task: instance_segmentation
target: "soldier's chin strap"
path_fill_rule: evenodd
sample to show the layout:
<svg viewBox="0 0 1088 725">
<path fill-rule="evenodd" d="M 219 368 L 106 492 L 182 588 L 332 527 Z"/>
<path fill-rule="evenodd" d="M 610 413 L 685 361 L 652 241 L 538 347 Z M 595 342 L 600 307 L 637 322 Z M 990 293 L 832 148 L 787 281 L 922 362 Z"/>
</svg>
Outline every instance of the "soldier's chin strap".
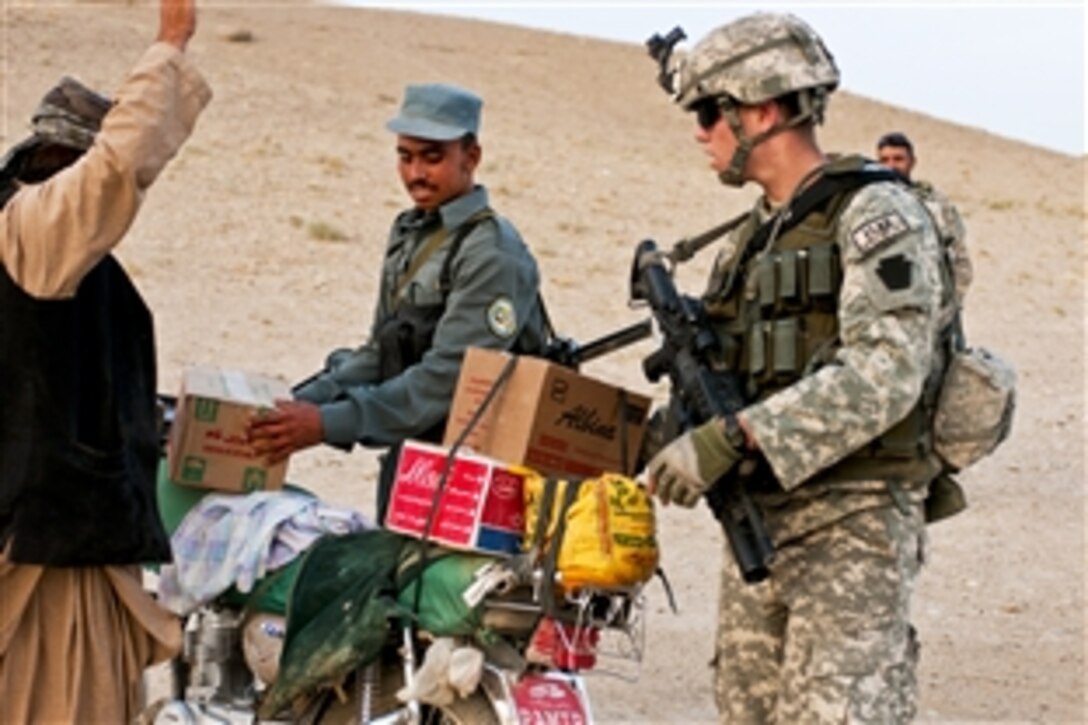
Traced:
<svg viewBox="0 0 1088 725">
<path fill-rule="evenodd" d="M 812 89 L 799 92 L 800 111 L 785 122 L 777 124 L 768 130 L 753 137 L 748 137 L 741 124 L 739 114 L 739 104 L 728 96 L 719 96 L 717 101 L 722 115 L 726 120 L 737 142 L 737 148 L 732 157 L 729 166 L 719 174 L 719 179 L 723 184 L 734 187 L 742 187 L 747 180 L 744 176 L 744 169 L 751 154 L 756 146 L 781 132 L 799 126 L 810 119 L 816 124 L 822 122 L 825 93 L 817 92 L 823 89 Z"/>
</svg>

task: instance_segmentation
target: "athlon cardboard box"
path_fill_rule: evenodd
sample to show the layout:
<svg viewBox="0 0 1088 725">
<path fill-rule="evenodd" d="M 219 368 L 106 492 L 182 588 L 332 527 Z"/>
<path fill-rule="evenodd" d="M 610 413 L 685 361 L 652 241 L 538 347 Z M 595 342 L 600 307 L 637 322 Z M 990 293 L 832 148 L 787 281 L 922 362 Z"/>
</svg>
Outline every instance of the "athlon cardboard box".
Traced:
<svg viewBox="0 0 1088 725">
<path fill-rule="evenodd" d="M 466 439 L 464 444 L 482 454 L 504 461 L 523 464 L 543 474 L 557 476 L 592 477 L 608 471 L 633 475 L 651 401 L 646 397 L 583 375 L 571 369 L 534 357 L 520 356 L 511 373 Z M 470 347 L 466 353 L 452 405 L 443 443 L 450 447 L 467 425 L 499 377 L 510 356 L 505 352 Z M 626 440 L 626 460 L 622 457 L 624 436 Z"/>
<path fill-rule="evenodd" d="M 187 369 L 184 374 L 168 448 L 169 478 L 180 484 L 223 491 L 246 493 L 259 490 L 276 490 L 282 488 L 286 474 L 287 460 L 269 467 L 247 441 L 245 430 L 249 416 L 263 408 L 271 407 L 276 399 L 291 399 L 290 389 L 286 382 L 274 378 L 232 370 L 202 366 Z"/>
<path fill-rule="evenodd" d="M 431 512 L 436 511 L 427 540 L 453 548 L 511 555 L 520 551 L 523 538 L 524 522 L 523 486 L 526 476 L 535 474 L 468 451 L 458 451 L 440 495 L 436 493 L 449 456 L 448 448 L 409 440 L 402 446 L 385 521 L 385 528 L 420 538 L 426 531 Z"/>
</svg>

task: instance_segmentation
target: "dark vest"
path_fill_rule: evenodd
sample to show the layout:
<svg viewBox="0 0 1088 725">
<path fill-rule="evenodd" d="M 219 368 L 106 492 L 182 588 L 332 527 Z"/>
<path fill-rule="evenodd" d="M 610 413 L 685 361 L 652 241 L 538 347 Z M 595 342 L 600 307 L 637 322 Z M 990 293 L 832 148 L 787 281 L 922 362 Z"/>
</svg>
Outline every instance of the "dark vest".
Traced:
<svg viewBox="0 0 1088 725">
<path fill-rule="evenodd" d="M 138 292 L 116 260 L 107 256 L 86 275 L 73 299 L 41 300 L 29 296 L 0 268 L 0 547 L 10 545 L 9 557 L 13 562 L 65 567 L 130 564 L 170 560 L 169 542 L 158 518 L 154 483 L 159 455 L 156 426 L 156 381 L 152 317 Z"/>
<path fill-rule="evenodd" d="M 494 219 L 494 214 L 489 208 L 476 213 L 459 228 L 451 243 L 443 263 L 438 282 L 443 302 L 431 305 L 419 305 L 403 300 L 399 301 L 391 315 L 382 322 L 376 333 L 379 350 L 380 380 L 385 381 L 398 376 L 412 366 L 418 364 L 431 347 L 438 325 L 446 311 L 446 302 L 452 288 L 452 267 L 466 238 L 480 223 Z M 509 349 L 515 354 L 540 355 L 544 353 L 544 340 L 536 340 L 527 326 Z M 437 443 L 442 440 L 446 425 L 445 419 L 428 429 L 415 434 L 414 439 Z M 545 317 L 542 298 L 538 297 L 538 302 Z"/>
<path fill-rule="evenodd" d="M 765 253 L 743 253 L 758 229 L 753 218 L 738 232 L 737 278 L 727 283 L 728 264 L 715 272 L 704 300 L 709 316 L 714 319 L 724 355 L 723 365 L 742 374 L 751 400 L 761 401 L 831 362 L 839 345 L 838 302 L 843 274 L 836 241 L 838 220 L 850 199 L 865 184 L 890 180 L 890 172 L 870 169 L 862 157 L 846 157 L 828 166 L 820 183 L 835 184 L 769 245 Z M 853 480 L 887 477 L 924 480 L 934 474 L 930 421 L 936 393 L 935 377 L 912 412 L 888 431 L 823 474 L 831 480 Z"/>
</svg>

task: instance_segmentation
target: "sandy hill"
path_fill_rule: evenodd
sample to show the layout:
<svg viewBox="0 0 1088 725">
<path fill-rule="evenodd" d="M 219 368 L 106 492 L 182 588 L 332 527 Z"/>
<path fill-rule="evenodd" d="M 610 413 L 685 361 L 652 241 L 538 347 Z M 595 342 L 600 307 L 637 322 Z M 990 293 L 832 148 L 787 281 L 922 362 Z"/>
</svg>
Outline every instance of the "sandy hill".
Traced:
<svg viewBox="0 0 1088 725">
<path fill-rule="evenodd" d="M 299 379 L 320 364 L 329 349 L 358 342 L 369 324 L 381 251 L 388 222 L 407 201 L 395 174 L 391 138 L 384 129 L 407 82 L 448 81 L 475 88 L 485 100 L 481 180 L 491 188 L 495 207 L 515 220 L 540 260 L 551 311 L 562 332 L 583 340 L 640 318 L 623 304 L 634 243 L 649 236 L 665 243 L 705 229 L 748 206 L 753 194 L 719 186 L 691 139 L 691 120 L 671 106 L 655 85 L 653 64 L 639 47 L 468 21 L 386 11 L 238 2 L 204 9 L 191 51 L 217 93 L 191 141 L 150 194 L 145 210 L 119 252 L 157 315 L 162 386 L 171 390 L 187 364 L 215 363 Z M 1085 163 L 1079 160 L 841 92 L 834 97 L 822 141 L 828 150 L 869 152 L 876 136 L 892 128 L 907 131 L 920 147 L 919 176 L 932 180 L 961 206 L 977 271 L 967 313 L 972 338 L 1004 352 L 1019 367 L 1021 394 L 1014 440 L 963 478 L 973 503 L 969 513 L 935 527 L 915 608 L 923 643 L 923 720 L 1081 721 L 1084 711 L 1084 285 Z M 682 613 L 669 613 L 661 588 L 650 586 L 645 661 L 638 685 L 603 677 L 592 681 L 597 716 L 608 722 L 689 722 L 714 720 L 708 662 L 722 538 L 707 512 L 666 510 L 660 518 L 665 561 Z M 3 144 L 18 141 L 39 95 L 64 72 L 107 91 L 117 85 L 154 33 L 157 11 L 147 4 L 44 4 L 4 6 L 2 18 Z M 333 499 L 372 511 L 374 454 L 319 451 L 295 457 L 290 476 Z M 642 345 L 592 364 L 589 373 L 662 395 L 641 378 Z M 707 254 L 682 272 L 683 285 L 696 292 L 710 260 Z"/>
</svg>

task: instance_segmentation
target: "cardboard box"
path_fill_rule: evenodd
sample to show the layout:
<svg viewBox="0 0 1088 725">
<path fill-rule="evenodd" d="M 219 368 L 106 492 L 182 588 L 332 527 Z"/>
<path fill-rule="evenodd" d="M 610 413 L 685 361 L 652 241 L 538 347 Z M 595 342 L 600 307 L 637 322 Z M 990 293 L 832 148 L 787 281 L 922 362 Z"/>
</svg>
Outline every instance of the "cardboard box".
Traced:
<svg viewBox="0 0 1088 725">
<path fill-rule="evenodd" d="M 523 485 L 528 472 L 468 451 L 458 451 L 440 496 L 428 540 L 453 548 L 491 553 L 512 554 L 521 551 L 524 527 Z M 434 505 L 439 482 L 447 464 L 449 450 L 444 447 L 408 440 L 401 449 L 385 522 L 387 529 L 421 538 Z"/>
<path fill-rule="evenodd" d="M 185 371 L 168 449 L 170 479 L 180 484 L 223 491 L 247 493 L 258 490 L 276 490 L 282 488 L 286 473 L 287 461 L 269 467 L 246 440 L 245 425 L 252 414 L 260 409 L 271 407 L 276 399 L 291 399 L 290 389 L 284 381 L 259 375 L 211 367 L 194 367 Z"/>
<path fill-rule="evenodd" d="M 468 436 L 464 444 L 480 453 L 504 461 L 523 464 L 545 475 L 591 477 L 608 471 L 633 475 L 650 405 L 649 398 L 597 380 L 539 358 L 523 356 L 518 358 L 512 373 Z M 443 443 L 450 447 L 466 426 L 498 378 L 509 357 L 508 353 L 480 348 L 469 348 L 466 353 L 452 405 Z M 621 454 L 621 414 L 626 411 L 627 460 L 623 462 Z"/>
</svg>

